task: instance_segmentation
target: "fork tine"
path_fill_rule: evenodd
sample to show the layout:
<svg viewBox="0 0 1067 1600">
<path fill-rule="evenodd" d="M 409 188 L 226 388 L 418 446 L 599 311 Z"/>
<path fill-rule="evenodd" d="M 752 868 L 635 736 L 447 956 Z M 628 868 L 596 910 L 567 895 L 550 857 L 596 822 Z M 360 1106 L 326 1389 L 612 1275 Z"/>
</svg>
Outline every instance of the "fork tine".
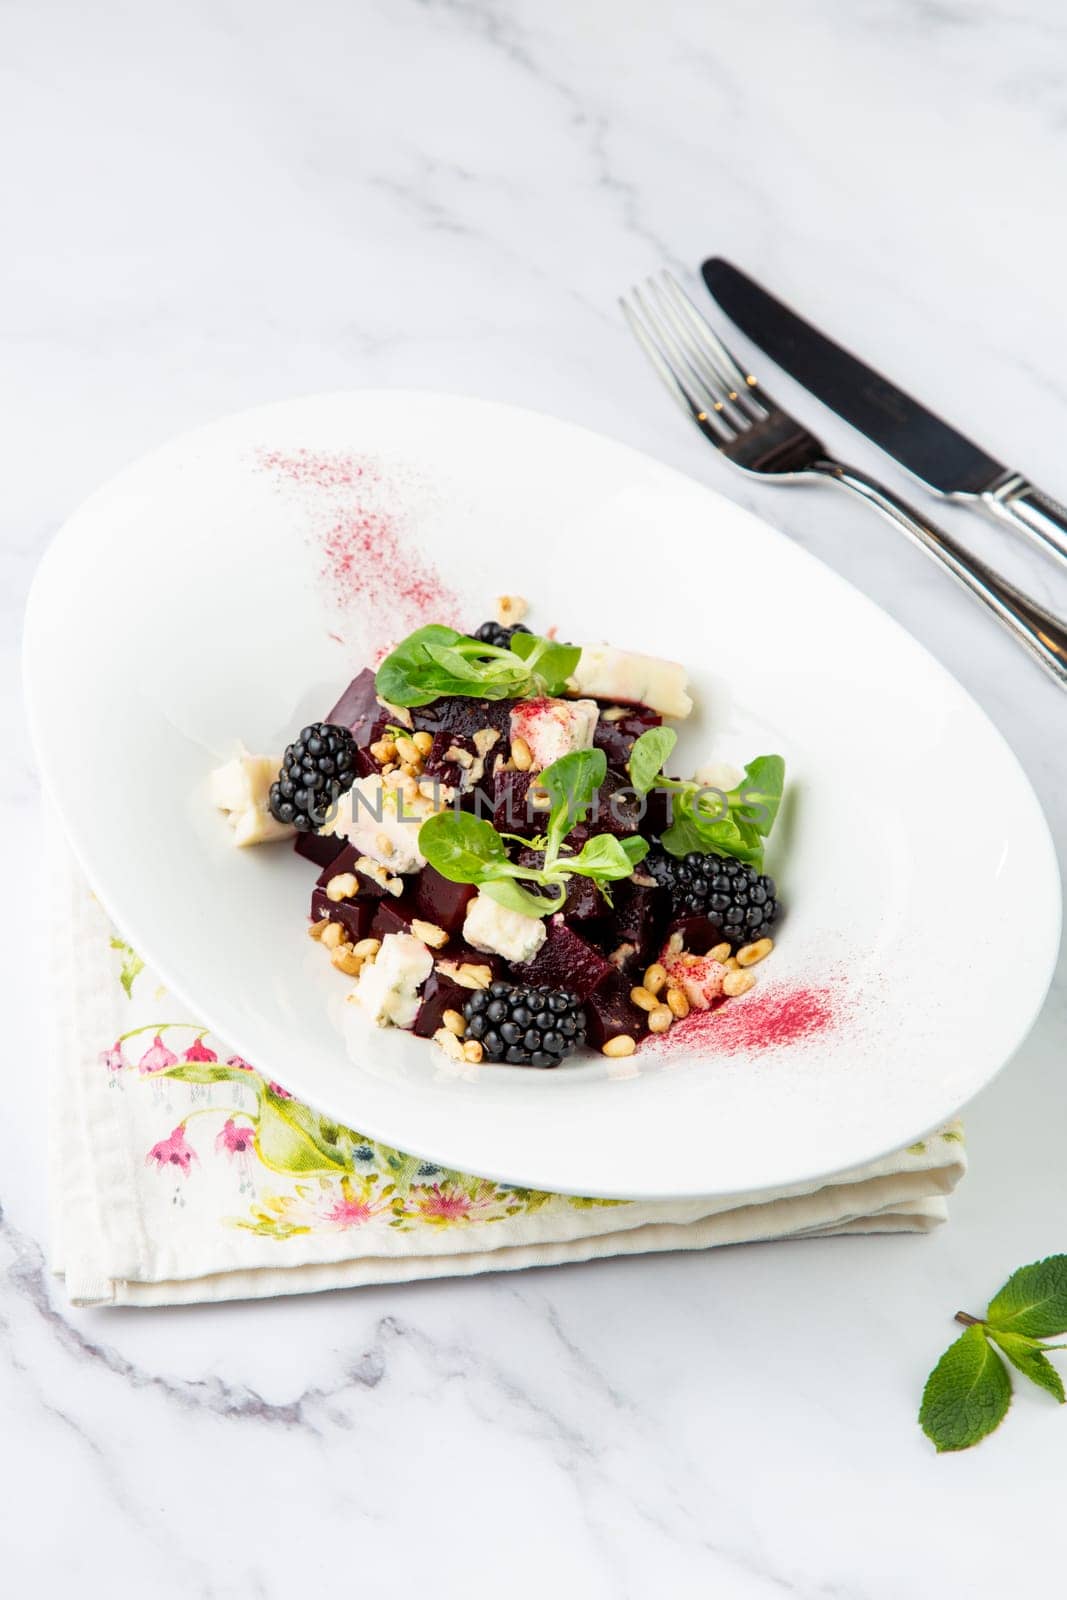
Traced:
<svg viewBox="0 0 1067 1600">
<path fill-rule="evenodd" d="M 675 325 L 682 324 L 696 341 L 704 357 L 728 391 L 727 398 L 756 421 L 769 414 L 759 397 L 758 385 L 753 377 L 743 371 L 732 354 L 672 274 L 665 269 L 660 276 L 659 287 L 662 301 L 669 307 Z"/>
<path fill-rule="evenodd" d="M 686 415 L 714 437 L 715 442 L 729 442 L 734 436 L 732 430 L 728 428 L 713 396 L 709 402 L 698 392 L 684 369 L 680 372 L 664 350 L 663 327 L 650 310 L 639 288 L 633 288 L 629 297 L 623 296 L 619 303 L 627 322 L 660 378 Z"/>
<path fill-rule="evenodd" d="M 743 432 L 752 426 L 753 419 L 738 402 L 739 398 L 731 383 L 722 376 L 668 300 L 659 282 L 652 278 L 646 286 L 649 297 L 655 301 L 661 341 L 673 354 L 675 361 L 684 365 L 714 410 L 736 432 Z"/>
</svg>

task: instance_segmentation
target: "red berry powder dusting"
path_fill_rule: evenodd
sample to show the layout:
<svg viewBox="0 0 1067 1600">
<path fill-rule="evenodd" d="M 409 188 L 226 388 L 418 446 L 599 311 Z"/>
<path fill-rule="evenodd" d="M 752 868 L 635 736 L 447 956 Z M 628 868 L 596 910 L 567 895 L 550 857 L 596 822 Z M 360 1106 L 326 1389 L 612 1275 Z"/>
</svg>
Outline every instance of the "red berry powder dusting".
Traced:
<svg viewBox="0 0 1067 1600">
<path fill-rule="evenodd" d="M 752 1054 L 803 1043 L 831 1034 L 839 1024 L 847 1006 L 838 984 L 825 983 L 817 985 L 775 986 L 723 1001 L 708 1011 L 695 1010 L 664 1034 L 648 1041 L 655 1054 L 706 1052 L 719 1055 Z"/>
<path fill-rule="evenodd" d="M 356 620 L 381 641 L 395 638 L 428 621 L 453 623 L 460 612 L 458 599 L 415 548 L 411 535 L 413 488 L 374 460 L 345 452 L 316 453 L 305 448 L 291 451 L 263 450 L 256 455 L 259 468 L 270 473 L 282 489 L 298 493 L 305 515 L 308 538 L 319 559 L 319 578 L 331 608 Z"/>
</svg>

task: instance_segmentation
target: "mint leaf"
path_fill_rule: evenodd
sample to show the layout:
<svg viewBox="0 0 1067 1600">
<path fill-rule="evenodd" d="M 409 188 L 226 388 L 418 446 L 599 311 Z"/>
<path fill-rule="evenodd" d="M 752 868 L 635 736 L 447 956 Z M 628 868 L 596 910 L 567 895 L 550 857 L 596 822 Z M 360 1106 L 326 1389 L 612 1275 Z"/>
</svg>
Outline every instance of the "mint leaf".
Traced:
<svg viewBox="0 0 1067 1600">
<path fill-rule="evenodd" d="M 988 1327 L 988 1335 L 1001 1349 L 1013 1366 L 1040 1387 L 1048 1391 L 1062 1404 L 1066 1399 L 1063 1382 L 1060 1374 L 1036 1342 L 1022 1335 Z"/>
<path fill-rule="evenodd" d="M 983 1325 L 977 1324 L 969 1327 L 945 1352 L 927 1379 L 919 1414 L 920 1425 L 940 1453 L 965 1449 L 975 1444 L 994 1430 L 1006 1415 L 1011 1399 L 1011 1382 L 1007 1369 L 997 1352 L 989 1346 Z"/>
<path fill-rule="evenodd" d="M 987 1318 L 990 1328 L 1038 1338 L 1046 1337 L 1067 1331 L 1067 1255 L 1052 1256 L 1018 1269 L 989 1303 Z"/>
<path fill-rule="evenodd" d="M 676 731 L 666 727 L 656 727 L 648 730 L 635 741 L 630 754 L 628 766 L 632 787 L 640 794 L 647 794 L 660 774 L 677 741 Z"/>
</svg>

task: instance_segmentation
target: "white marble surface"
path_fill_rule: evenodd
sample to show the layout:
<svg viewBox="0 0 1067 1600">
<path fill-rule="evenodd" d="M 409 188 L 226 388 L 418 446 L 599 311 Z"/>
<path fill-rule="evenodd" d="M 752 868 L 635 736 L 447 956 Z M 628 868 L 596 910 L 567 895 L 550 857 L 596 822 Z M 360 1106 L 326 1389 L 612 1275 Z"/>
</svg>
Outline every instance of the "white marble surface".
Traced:
<svg viewBox="0 0 1067 1600">
<path fill-rule="evenodd" d="M 1019 1263 L 1065 1247 L 1065 975 L 1020 1057 L 967 1113 L 973 1172 L 936 1237 L 789 1244 L 250 1306 L 130 1314 L 70 1313 L 45 1274 L 44 1077 L 37 1040 L 50 935 L 36 914 L 38 795 L 18 707 L 16 658 L 21 602 L 43 543 L 79 498 L 130 458 L 198 420 L 290 393 L 369 384 L 426 385 L 520 401 L 608 430 L 745 499 L 888 607 L 973 690 L 1020 754 L 1066 846 L 1064 700 L 972 605 L 886 527 L 826 495 L 741 489 L 683 428 L 619 325 L 615 293 L 662 261 L 690 269 L 710 250 L 731 254 L 1063 497 L 1067 343 L 1063 309 L 1066 20 L 1055 0 L 775 0 L 756 6 L 593 0 L 565 7 L 520 0 L 338 0 L 131 4 L 17 0 L 0 11 L 2 569 L 5 729 L 16 729 L 3 790 L 5 1080 L 0 1136 L 0 1570 L 11 1593 L 287 1597 L 327 1583 L 460 1596 L 479 1586 L 518 1595 L 930 1598 L 1028 1592 L 1059 1579 L 1067 1420 L 1039 1393 L 1020 1394 L 1002 1432 L 967 1456 L 936 1459 L 913 1422 L 920 1387 L 962 1304 L 974 1309 Z M 1062 605 L 1067 585 L 976 521 L 956 515 L 952 525 Z M 831 442 L 876 459 L 807 402 Z M 964 773 L 955 804 L 997 804 Z M 1012 929 L 1004 929 L 1004 984 L 1012 982 Z"/>
</svg>

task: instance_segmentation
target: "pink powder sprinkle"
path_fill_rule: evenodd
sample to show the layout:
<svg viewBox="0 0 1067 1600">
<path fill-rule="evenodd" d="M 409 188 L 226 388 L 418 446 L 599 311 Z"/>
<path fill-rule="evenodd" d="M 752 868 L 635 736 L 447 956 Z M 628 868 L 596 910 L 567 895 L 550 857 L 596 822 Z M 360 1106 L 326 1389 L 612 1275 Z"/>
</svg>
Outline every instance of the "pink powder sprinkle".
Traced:
<svg viewBox="0 0 1067 1600">
<path fill-rule="evenodd" d="M 401 491 L 373 460 L 342 452 L 318 453 L 301 449 L 290 452 L 260 450 L 257 463 L 283 486 L 298 492 L 304 508 L 308 536 L 320 559 L 319 577 L 331 605 L 341 612 L 354 613 L 378 636 L 398 637 L 427 621 L 450 623 L 460 614 L 459 601 L 430 565 L 414 550 Z"/>
<path fill-rule="evenodd" d="M 666 1034 L 648 1042 L 655 1053 L 692 1053 L 703 1050 L 716 1055 L 751 1053 L 792 1045 L 830 1034 L 838 1026 L 845 1006 L 831 985 L 767 988 L 724 1001 L 706 1011 L 694 1010 Z"/>
</svg>

